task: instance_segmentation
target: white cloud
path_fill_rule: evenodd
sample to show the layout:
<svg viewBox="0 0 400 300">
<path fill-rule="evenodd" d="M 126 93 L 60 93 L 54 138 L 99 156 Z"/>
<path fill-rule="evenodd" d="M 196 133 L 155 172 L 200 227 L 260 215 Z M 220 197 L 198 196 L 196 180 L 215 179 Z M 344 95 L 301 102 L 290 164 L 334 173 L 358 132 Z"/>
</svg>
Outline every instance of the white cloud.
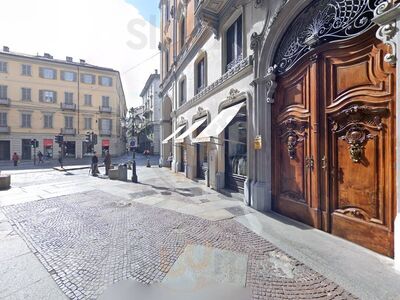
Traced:
<svg viewBox="0 0 400 300">
<path fill-rule="evenodd" d="M 139 95 L 148 77 L 159 65 L 159 55 L 146 62 L 142 62 L 158 52 L 159 30 L 148 22 L 141 16 L 136 8 L 122 0 L 1 0 L 2 16 L 0 20 L 1 35 L 0 44 L 9 46 L 11 51 L 20 52 L 28 54 L 42 54 L 46 52 L 51 54 L 56 58 L 63 59 L 67 56 L 72 56 L 76 60 L 83 58 L 89 63 L 105 67 L 110 67 L 120 71 L 127 100 L 128 107 L 139 105 L 141 100 Z M 131 71 L 125 72 L 137 64 L 142 64 Z M 139 47 L 130 47 L 132 44 L 136 45 L 140 44 Z"/>
</svg>

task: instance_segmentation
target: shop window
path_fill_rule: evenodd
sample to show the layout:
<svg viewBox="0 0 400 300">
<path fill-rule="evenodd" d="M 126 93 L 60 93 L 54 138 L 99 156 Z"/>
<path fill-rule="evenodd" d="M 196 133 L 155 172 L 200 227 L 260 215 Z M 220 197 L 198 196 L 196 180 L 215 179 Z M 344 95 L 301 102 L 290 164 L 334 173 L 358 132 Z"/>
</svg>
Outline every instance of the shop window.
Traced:
<svg viewBox="0 0 400 300">
<path fill-rule="evenodd" d="M 243 192 L 245 180 L 247 176 L 247 120 L 246 107 L 243 107 L 227 127 L 225 130 L 225 140 L 226 180 L 227 187 L 233 190 Z"/>
</svg>

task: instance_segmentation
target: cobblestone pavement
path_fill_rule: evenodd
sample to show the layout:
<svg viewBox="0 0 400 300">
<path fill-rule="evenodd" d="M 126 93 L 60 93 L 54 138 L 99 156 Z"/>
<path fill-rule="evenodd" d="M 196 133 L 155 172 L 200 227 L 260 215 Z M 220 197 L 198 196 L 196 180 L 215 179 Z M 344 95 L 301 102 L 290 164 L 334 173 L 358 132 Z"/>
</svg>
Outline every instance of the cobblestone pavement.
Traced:
<svg viewBox="0 0 400 300">
<path fill-rule="evenodd" d="M 2 207 L 3 211 L 19 234 L 25 239 L 32 251 L 46 268 L 63 292 L 72 299 L 94 299 L 114 283 L 126 279 L 133 279 L 146 284 L 162 281 L 187 245 L 199 245 L 246 254 L 248 256 L 246 284 L 252 291 L 253 299 L 353 299 L 354 297 L 340 287 L 309 268 L 232 219 L 228 219 L 215 222 L 165 209 L 138 203 L 133 200 L 141 197 L 136 193 L 132 193 L 132 199 L 121 198 L 101 191 L 89 191 L 80 193 L 10 206 Z M 192 189 L 173 191 L 196 196 L 199 191 Z M 244 212 L 237 208 L 230 211 L 235 215 L 240 215 Z M 200 202 L 207 202 L 207 196 L 202 196 Z M 142 196 L 148 196 L 153 192 L 146 192 Z"/>
</svg>

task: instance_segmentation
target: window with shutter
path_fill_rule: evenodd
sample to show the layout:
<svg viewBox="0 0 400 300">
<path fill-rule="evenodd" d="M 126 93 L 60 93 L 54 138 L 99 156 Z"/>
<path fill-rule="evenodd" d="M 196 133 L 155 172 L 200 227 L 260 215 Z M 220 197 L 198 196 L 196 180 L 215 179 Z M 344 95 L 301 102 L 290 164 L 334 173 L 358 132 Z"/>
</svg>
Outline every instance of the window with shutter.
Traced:
<svg viewBox="0 0 400 300">
<path fill-rule="evenodd" d="M 21 100 L 24 101 L 31 101 L 31 89 L 29 88 L 22 88 L 21 91 L 22 97 L 21 95 Z"/>
<path fill-rule="evenodd" d="M 31 128 L 31 114 L 23 113 L 22 112 L 21 119 L 22 117 L 22 122 L 21 127 L 24 128 Z"/>
<path fill-rule="evenodd" d="M 67 71 L 63 71 L 62 70 L 61 75 L 62 80 L 71 82 L 75 82 L 76 80 L 77 74 L 75 72 Z"/>
<path fill-rule="evenodd" d="M 92 104 L 92 95 L 86 94 L 84 96 L 84 105 L 87 106 L 91 106 Z"/>
<path fill-rule="evenodd" d="M 41 67 L 39 73 L 40 77 L 47 79 L 56 79 L 57 77 L 57 71 L 54 69 L 49 68 L 45 68 Z"/>
<path fill-rule="evenodd" d="M 0 99 L 7 99 L 8 94 L 7 90 L 9 88 L 5 85 L 0 85 Z"/>
<path fill-rule="evenodd" d="M 110 97 L 106 96 L 102 96 L 102 107 L 109 107 L 110 103 Z"/>
<path fill-rule="evenodd" d="M 69 92 L 65 92 L 65 104 L 73 104 L 73 93 Z"/>
<path fill-rule="evenodd" d="M 25 76 L 32 76 L 32 74 L 31 65 L 23 64 L 21 65 L 22 71 L 22 75 Z"/>
<path fill-rule="evenodd" d="M 8 71 L 8 63 L 4 61 L 0 61 L 0 73 L 7 73 Z"/>
<path fill-rule="evenodd" d="M 8 123 L 7 120 L 7 113 L 5 112 L 0 112 L 0 127 L 5 127 L 9 126 L 6 124 Z"/>
</svg>

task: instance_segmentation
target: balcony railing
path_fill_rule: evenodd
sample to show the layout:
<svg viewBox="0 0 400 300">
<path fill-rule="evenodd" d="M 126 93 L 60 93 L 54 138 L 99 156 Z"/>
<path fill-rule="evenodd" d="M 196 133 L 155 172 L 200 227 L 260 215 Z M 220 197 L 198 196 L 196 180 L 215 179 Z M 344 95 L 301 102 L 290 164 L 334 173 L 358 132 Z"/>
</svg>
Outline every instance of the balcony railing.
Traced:
<svg viewBox="0 0 400 300">
<path fill-rule="evenodd" d="M 76 104 L 72 103 L 61 103 L 60 106 L 62 110 L 70 110 L 75 111 L 76 109 Z"/>
<path fill-rule="evenodd" d="M 62 128 L 61 130 L 61 134 L 66 135 L 76 135 L 76 129 L 74 128 Z"/>
<path fill-rule="evenodd" d="M 0 98 L 0 105 L 9 106 L 10 106 L 10 99 L 8 98 Z"/>
<path fill-rule="evenodd" d="M 7 134 L 10 133 L 10 127 L 8 126 L 1 126 L 0 124 L 0 134 L 5 134 L 3 133 Z"/>
<path fill-rule="evenodd" d="M 110 136 L 112 135 L 111 130 L 107 129 L 100 129 L 100 136 Z"/>
<path fill-rule="evenodd" d="M 100 106 L 99 109 L 100 112 L 103 113 L 111 113 L 112 111 L 112 107 L 102 106 Z"/>
</svg>

